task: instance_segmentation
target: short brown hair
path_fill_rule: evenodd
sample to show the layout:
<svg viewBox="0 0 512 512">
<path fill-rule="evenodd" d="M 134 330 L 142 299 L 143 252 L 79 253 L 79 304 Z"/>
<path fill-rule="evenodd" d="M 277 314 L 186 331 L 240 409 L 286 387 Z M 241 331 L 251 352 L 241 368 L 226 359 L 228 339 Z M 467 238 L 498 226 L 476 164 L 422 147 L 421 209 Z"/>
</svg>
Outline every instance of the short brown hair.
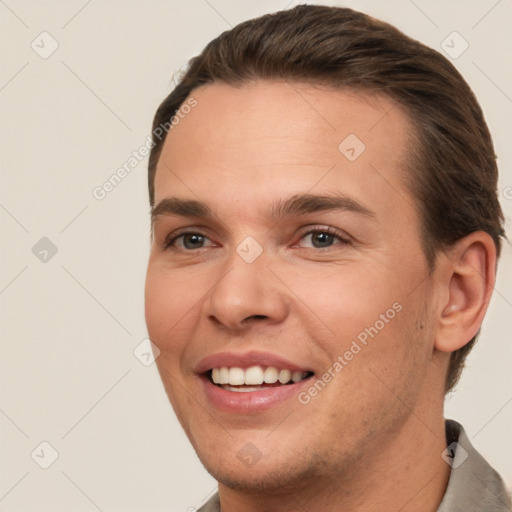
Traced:
<svg viewBox="0 0 512 512">
<path fill-rule="evenodd" d="M 481 109 L 472 91 L 454 66 L 439 53 L 408 37 L 392 26 L 351 9 L 322 6 L 301 5 L 294 8 L 247 21 L 222 34 L 208 44 L 200 55 L 193 58 L 180 82 L 158 108 L 153 123 L 153 145 L 149 161 L 149 184 L 150 204 L 154 204 L 154 181 L 157 164 L 165 138 L 155 137 L 155 130 L 175 117 L 179 109 L 195 88 L 208 83 L 221 82 L 237 86 L 258 79 L 309 83 L 374 92 L 385 95 L 401 106 L 413 122 L 416 142 L 409 155 L 409 186 L 417 201 L 423 229 L 422 242 L 430 267 L 434 269 L 436 253 L 474 231 L 483 230 L 493 237 L 499 256 L 503 234 L 503 216 L 497 196 L 497 166 L 492 140 Z M 445 386 L 446 391 L 451 390 L 459 379 L 465 358 L 477 339 L 478 334 L 464 346 L 452 354 Z"/>
</svg>

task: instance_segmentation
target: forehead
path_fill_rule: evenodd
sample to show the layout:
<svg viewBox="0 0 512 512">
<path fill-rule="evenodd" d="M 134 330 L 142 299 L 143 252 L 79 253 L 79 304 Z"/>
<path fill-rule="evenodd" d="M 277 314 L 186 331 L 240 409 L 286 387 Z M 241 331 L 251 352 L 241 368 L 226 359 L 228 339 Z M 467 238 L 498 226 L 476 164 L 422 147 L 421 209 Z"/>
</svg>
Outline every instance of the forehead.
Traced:
<svg viewBox="0 0 512 512">
<path fill-rule="evenodd" d="M 385 96 L 297 83 L 259 81 L 238 87 L 216 83 L 201 87 L 191 94 L 198 104 L 175 125 L 166 138 L 155 176 L 155 203 L 170 194 L 233 201 L 238 198 L 250 201 L 276 198 L 282 193 L 303 193 L 314 188 L 319 193 L 340 190 L 371 202 L 377 194 L 382 200 L 408 196 L 403 177 L 408 148 L 409 121 L 402 109 Z"/>
</svg>

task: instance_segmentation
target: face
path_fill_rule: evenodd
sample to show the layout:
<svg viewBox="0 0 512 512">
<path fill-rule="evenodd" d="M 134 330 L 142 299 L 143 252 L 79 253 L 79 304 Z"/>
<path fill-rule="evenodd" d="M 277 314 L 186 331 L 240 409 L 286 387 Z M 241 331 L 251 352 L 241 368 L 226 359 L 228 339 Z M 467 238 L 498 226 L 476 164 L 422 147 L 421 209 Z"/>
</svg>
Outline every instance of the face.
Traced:
<svg viewBox="0 0 512 512">
<path fill-rule="evenodd" d="M 168 133 L 157 168 L 155 180 L 154 234 L 146 281 L 146 318 L 150 338 L 161 352 L 157 363 L 164 386 L 179 420 L 206 468 L 222 483 L 233 488 L 271 489 L 354 470 L 389 444 L 400 428 L 427 402 L 429 371 L 433 349 L 429 304 L 433 296 L 433 286 L 421 245 L 419 218 L 404 179 L 409 124 L 405 115 L 386 98 L 303 85 L 261 81 L 238 88 L 214 83 L 193 92 L 197 105 Z"/>
</svg>

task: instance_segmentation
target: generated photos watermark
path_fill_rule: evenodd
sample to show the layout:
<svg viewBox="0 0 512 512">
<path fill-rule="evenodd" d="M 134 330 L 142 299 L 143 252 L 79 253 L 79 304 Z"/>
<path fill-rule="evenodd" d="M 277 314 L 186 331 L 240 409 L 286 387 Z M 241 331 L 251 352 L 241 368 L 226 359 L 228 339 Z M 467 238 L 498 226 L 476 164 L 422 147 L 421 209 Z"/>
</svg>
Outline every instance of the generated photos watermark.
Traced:
<svg viewBox="0 0 512 512">
<path fill-rule="evenodd" d="M 316 380 L 308 389 L 299 393 L 297 397 L 299 402 L 304 405 L 310 403 L 312 399 L 318 395 L 327 385 L 330 382 L 367 346 L 369 341 L 377 336 L 396 315 L 402 311 L 403 307 L 399 302 L 395 302 L 386 312 L 381 314 L 374 324 L 362 330 L 352 342 L 349 348 L 343 354 L 339 355 L 331 366 L 321 375 Z"/>
<path fill-rule="evenodd" d="M 194 97 L 190 97 L 179 109 L 173 117 L 168 121 L 159 125 L 152 131 L 152 135 L 148 135 L 143 143 L 135 150 L 131 154 L 123 164 L 106 180 L 100 185 L 93 188 L 92 194 L 94 198 L 100 201 L 104 200 L 108 194 L 114 190 L 149 154 L 151 150 L 156 144 L 156 140 L 161 141 L 167 134 L 171 130 L 181 122 L 192 110 L 198 103 Z"/>
</svg>

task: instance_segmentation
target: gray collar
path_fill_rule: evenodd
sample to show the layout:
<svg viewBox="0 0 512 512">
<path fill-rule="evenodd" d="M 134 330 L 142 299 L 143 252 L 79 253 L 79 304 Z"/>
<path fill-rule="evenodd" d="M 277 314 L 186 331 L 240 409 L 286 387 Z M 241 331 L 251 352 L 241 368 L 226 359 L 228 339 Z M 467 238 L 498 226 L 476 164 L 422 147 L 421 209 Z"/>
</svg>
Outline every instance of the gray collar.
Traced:
<svg viewBox="0 0 512 512">
<path fill-rule="evenodd" d="M 437 512 L 507 512 L 512 510 L 511 502 L 501 478 L 498 474 L 476 450 L 470 442 L 462 426 L 453 420 L 446 420 L 446 429 L 447 449 L 443 453 L 443 457 L 452 467 L 448 484 L 445 494 Z"/>
</svg>

